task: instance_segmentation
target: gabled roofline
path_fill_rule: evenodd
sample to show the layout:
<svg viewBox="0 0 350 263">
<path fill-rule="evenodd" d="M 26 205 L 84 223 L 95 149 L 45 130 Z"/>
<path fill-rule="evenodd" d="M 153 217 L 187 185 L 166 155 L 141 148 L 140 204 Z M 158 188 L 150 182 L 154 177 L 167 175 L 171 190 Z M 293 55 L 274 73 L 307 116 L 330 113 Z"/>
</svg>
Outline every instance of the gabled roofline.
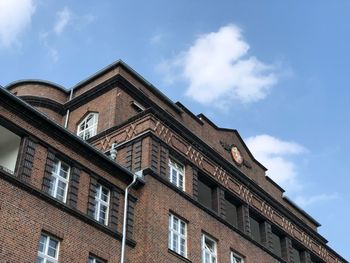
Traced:
<svg viewBox="0 0 350 263">
<path fill-rule="evenodd" d="M 219 127 L 214 123 L 207 117 L 202 113 L 201 113 L 196 116 L 201 120 L 204 119 L 204 120 L 217 130 L 220 131 L 232 132 L 235 133 L 235 134 L 240 141 L 243 146 L 250 157 L 251 159 L 265 171 L 269 170 L 262 164 L 257 160 L 255 158 L 240 135 L 236 129 L 224 128 Z"/>
<path fill-rule="evenodd" d="M 31 84 L 40 84 L 49 86 L 59 90 L 67 94 L 69 94 L 70 91 L 64 87 L 60 85 L 53 82 L 48 81 L 39 79 L 25 79 L 16 81 L 10 83 L 4 87 L 6 90 L 10 90 L 15 87 L 20 85 Z"/>
</svg>

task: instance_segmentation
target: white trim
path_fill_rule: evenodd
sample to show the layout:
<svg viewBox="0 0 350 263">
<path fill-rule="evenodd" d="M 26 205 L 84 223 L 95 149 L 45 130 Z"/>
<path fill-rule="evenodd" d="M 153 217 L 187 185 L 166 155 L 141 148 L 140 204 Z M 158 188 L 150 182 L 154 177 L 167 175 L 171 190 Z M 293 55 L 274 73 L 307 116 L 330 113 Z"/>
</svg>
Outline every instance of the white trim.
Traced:
<svg viewBox="0 0 350 263">
<path fill-rule="evenodd" d="M 109 212 L 110 200 L 110 190 L 106 187 L 100 184 L 98 184 L 96 188 L 95 205 L 95 220 L 96 220 L 103 224 L 108 225 Z M 102 206 L 106 207 L 105 219 L 104 217 L 103 220 L 105 222 L 101 222 L 100 214 L 101 210 L 101 207 L 104 207 Z M 107 201 L 104 201 L 102 198 L 103 189 L 107 190 L 108 192 L 107 197 Z"/>
<path fill-rule="evenodd" d="M 208 236 L 204 234 L 202 236 L 202 263 L 216 263 L 217 261 L 217 242 Z M 212 242 L 213 246 L 214 247 L 209 247 L 206 241 Z"/>
<path fill-rule="evenodd" d="M 179 254 L 184 257 L 187 257 L 187 223 L 179 218 L 172 214 L 169 214 L 169 231 L 168 248 Z M 181 243 L 184 242 L 183 246 L 184 246 L 182 250 L 181 247 Z"/>
<path fill-rule="evenodd" d="M 42 237 L 46 238 L 44 242 L 43 247 L 44 251 L 43 252 L 39 251 L 39 247 L 37 257 L 40 257 L 42 260 L 43 258 L 43 263 L 47 263 L 48 259 L 51 262 L 56 263 L 58 262 L 58 258 L 59 252 L 60 243 L 57 239 L 53 238 L 50 236 L 45 234 L 41 234 L 39 242 L 39 246 Z M 55 251 L 55 257 L 51 257 L 48 253 L 50 241 L 54 241 L 58 243 L 54 249 Z"/>
<path fill-rule="evenodd" d="M 241 258 L 241 256 L 237 254 L 232 251 L 231 254 L 231 263 L 244 263 L 244 260 L 242 256 Z"/>
<path fill-rule="evenodd" d="M 175 160 L 173 159 L 175 158 L 170 157 L 168 167 L 169 165 L 169 181 L 180 189 L 184 191 L 185 191 L 185 166 L 181 163 Z M 175 178 L 173 178 L 173 172 L 175 172 Z"/>
<path fill-rule="evenodd" d="M 54 162 L 55 164 L 56 170 L 52 169 L 51 176 L 52 176 L 54 180 L 50 183 L 49 191 L 50 195 L 51 195 L 57 199 L 65 203 L 67 198 L 68 187 L 70 175 L 70 166 L 67 164 L 56 158 L 55 158 Z M 59 184 L 60 182 L 65 184 L 64 192 L 62 201 L 58 196 Z M 61 171 L 67 174 L 66 178 L 65 179 L 62 175 L 61 177 Z M 62 169 L 63 165 L 68 167 L 68 169 L 66 170 Z M 52 188 L 51 186 L 52 183 Z"/>
<path fill-rule="evenodd" d="M 95 257 L 91 255 L 89 255 L 88 262 L 89 263 L 103 263 L 106 261 L 103 261 L 99 259 L 98 259 Z"/>
<path fill-rule="evenodd" d="M 77 135 L 83 139 L 84 140 L 86 140 L 92 137 L 97 134 L 98 117 L 98 113 L 89 113 L 78 125 L 77 131 Z M 82 124 L 85 127 L 81 128 Z"/>
</svg>

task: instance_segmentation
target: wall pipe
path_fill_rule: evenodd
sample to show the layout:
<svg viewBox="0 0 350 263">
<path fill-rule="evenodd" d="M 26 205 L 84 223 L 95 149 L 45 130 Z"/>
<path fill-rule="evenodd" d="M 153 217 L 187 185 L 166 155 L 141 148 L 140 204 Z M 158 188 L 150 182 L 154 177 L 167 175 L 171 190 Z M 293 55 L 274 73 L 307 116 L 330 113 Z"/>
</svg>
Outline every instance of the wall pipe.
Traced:
<svg viewBox="0 0 350 263">
<path fill-rule="evenodd" d="M 70 113 L 70 111 L 71 110 L 67 109 L 66 115 L 64 128 L 67 128 L 68 124 L 69 117 Z M 70 96 L 68 101 L 71 101 L 72 100 L 73 92 L 73 87 L 70 92 Z"/>
<path fill-rule="evenodd" d="M 133 181 L 126 187 L 125 191 L 124 206 L 123 225 L 122 239 L 121 254 L 120 263 L 124 263 L 125 251 L 126 236 L 127 222 L 128 203 L 128 197 L 129 189 L 136 183 L 138 179 L 141 180 L 142 180 L 143 176 L 142 174 L 142 170 L 135 173 L 134 172 Z"/>
</svg>

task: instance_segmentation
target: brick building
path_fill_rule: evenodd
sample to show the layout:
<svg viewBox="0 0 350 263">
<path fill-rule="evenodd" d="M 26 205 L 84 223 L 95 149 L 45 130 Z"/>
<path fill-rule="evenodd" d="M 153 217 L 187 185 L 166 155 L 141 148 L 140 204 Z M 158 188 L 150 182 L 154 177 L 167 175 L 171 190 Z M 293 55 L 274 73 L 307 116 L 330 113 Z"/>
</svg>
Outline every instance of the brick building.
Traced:
<svg viewBox="0 0 350 263">
<path fill-rule="evenodd" d="M 283 195 L 284 190 L 265 175 L 266 168 L 254 158 L 236 130 L 219 128 L 202 114 L 196 116 L 180 103 L 174 103 L 124 63 L 119 60 L 68 90 L 50 82 L 35 80 L 27 80 L 15 82 L 0 90 L 0 262 L 16 263 L 21 262 L 88 262 L 93 263 L 104 262 L 113 263 L 120 262 L 122 238 L 125 190 L 137 173 L 143 175 L 132 188 L 127 202 L 126 241 L 125 254 L 126 262 L 137 262 L 270 263 L 276 262 L 301 263 L 337 263 L 348 262 L 328 246 L 326 239 L 317 233 L 318 222 Z"/>
</svg>

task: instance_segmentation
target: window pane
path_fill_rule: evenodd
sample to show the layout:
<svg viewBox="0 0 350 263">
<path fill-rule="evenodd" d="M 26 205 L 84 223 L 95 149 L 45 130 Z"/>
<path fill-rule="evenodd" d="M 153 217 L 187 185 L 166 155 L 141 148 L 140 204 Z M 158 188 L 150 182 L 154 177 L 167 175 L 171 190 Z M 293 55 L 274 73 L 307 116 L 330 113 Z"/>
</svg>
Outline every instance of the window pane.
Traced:
<svg viewBox="0 0 350 263">
<path fill-rule="evenodd" d="M 211 186 L 204 182 L 200 180 L 198 180 L 198 198 L 199 202 L 203 204 L 205 206 L 214 210 L 213 201 L 213 190 Z"/>
<path fill-rule="evenodd" d="M 38 256 L 36 259 L 36 263 L 44 263 L 44 259 L 43 258 Z"/>
<path fill-rule="evenodd" d="M 38 251 L 43 253 L 44 252 L 44 248 L 46 241 L 47 237 L 42 235 L 41 235 L 39 243 L 39 246 Z"/>
</svg>

